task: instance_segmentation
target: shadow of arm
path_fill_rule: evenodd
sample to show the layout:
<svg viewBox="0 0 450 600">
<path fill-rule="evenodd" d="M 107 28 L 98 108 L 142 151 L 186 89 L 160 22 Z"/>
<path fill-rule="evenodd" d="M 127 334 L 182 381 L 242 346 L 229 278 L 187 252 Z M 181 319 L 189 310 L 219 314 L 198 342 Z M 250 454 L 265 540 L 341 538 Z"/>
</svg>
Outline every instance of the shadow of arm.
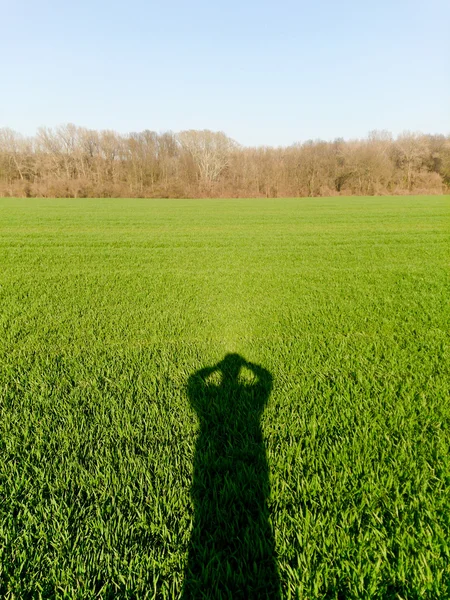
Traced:
<svg viewBox="0 0 450 600">
<path fill-rule="evenodd" d="M 249 368 L 254 374 L 258 380 L 256 384 L 265 394 L 269 395 L 272 389 L 273 379 L 271 375 L 267 370 L 260 366 L 250 362 L 246 362 L 245 366 Z"/>
<path fill-rule="evenodd" d="M 212 367 L 206 367 L 196 372 L 189 377 L 188 383 L 188 387 L 189 395 L 200 391 L 208 385 L 206 379 L 211 375 L 218 370 L 218 366 Z"/>
</svg>

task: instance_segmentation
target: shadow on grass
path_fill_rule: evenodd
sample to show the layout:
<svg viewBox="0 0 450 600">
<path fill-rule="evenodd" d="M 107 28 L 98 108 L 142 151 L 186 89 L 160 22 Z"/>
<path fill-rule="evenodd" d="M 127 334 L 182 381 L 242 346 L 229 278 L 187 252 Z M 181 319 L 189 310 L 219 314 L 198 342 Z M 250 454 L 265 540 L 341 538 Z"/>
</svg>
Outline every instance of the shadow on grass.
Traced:
<svg viewBox="0 0 450 600">
<path fill-rule="evenodd" d="M 250 363 L 237 354 L 229 354 L 217 365 L 202 369 L 190 377 L 188 385 L 189 398 L 200 420 L 200 430 L 195 453 L 193 482 L 191 491 L 195 512 L 183 590 L 183 598 L 268 598 L 276 600 L 280 598 L 280 590 L 273 538 L 266 501 L 269 494 L 268 468 L 260 423 L 260 418 L 271 391 L 272 378 L 269 372 L 261 367 Z"/>
</svg>

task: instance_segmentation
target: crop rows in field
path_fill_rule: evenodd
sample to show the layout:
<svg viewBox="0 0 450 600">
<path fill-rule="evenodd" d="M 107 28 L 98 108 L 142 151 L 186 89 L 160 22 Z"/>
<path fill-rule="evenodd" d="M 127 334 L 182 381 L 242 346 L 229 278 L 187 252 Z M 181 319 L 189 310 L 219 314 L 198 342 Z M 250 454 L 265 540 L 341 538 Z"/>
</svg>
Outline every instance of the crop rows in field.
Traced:
<svg viewBox="0 0 450 600">
<path fill-rule="evenodd" d="M 221 598 L 444 598 L 450 596 L 450 499 L 449 308 L 449 197 L 279 199 L 275 200 L 0 200 L 0 596 L 7 598 Z"/>
</svg>

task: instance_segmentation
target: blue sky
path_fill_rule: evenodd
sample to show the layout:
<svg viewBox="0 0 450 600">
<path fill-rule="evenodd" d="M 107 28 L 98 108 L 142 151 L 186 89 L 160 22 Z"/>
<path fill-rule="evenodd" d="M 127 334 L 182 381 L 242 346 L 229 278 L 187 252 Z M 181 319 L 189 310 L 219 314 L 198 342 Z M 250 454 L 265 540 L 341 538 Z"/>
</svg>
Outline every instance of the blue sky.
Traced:
<svg viewBox="0 0 450 600">
<path fill-rule="evenodd" d="M 0 127 L 7 126 L 30 135 L 41 125 L 52 126 L 68 122 L 96 129 L 113 129 L 119 131 L 203 129 L 221 130 L 244 145 L 285 145 L 304 140 L 364 137 L 371 129 L 387 129 L 396 134 L 405 130 L 450 134 L 450 2 L 446 0 L 371 0 L 321 0 L 235 1 L 176 0 L 144 1 L 0 0 L 2 27 L 0 39 L 1 60 Z"/>
</svg>

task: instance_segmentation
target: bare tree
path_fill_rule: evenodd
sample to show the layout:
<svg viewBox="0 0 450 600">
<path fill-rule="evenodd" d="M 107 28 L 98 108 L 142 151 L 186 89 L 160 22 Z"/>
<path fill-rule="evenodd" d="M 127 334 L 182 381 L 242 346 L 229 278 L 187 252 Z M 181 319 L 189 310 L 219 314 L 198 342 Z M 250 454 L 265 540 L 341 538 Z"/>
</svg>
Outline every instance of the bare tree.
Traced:
<svg viewBox="0 0 450 600">
<path fill-rule="evenodd" d="M 328 142 L 312 140 L 285 148 L 260 147 L 244 149 L 222 132 L 188 130 L 178 133 L 145 131 L 124 135 L 111 131 L 98 131 L 82 128 L 69 123 L 55 128 L 40 128 L 34 138 L 25 138 L 8 128 L 0 129 L 0 194 L 18 195 L 73 196 L 145 196 L 156 197 L 235 196 L 314 196 L 342 194 L 437 193 L 450 189 L 450 136 L 417 134 L 406 132 L 394 140 L 388 131 L 371 131 L 366 139 Z"/>
<path fill-rule="evenodd" d="M 178 135 L 178 140 L 181 146 L 192 158 L 198 170 L 199 181 L 209 187 L 216 181 L 229 164 L 231 152 L 236 148 L 237 144 L 231 139 L 221 132 L 213 132 L 209 130 L 198 131 L 194 130 L 180 132 Z"/>
<path fill-rule="evenodd" d="M 404 173 L 407 190 L 412 192 L 415 178 L 422 169 L 426 160 L 427 154 L 429 151 L 428 143 L 425 137 L 417 133 L 405 132 L 398 138 L 395 148 L 396 150 L 397 165 Z"/>
<path fill-rule="evenodd" d="M 23 181 L 27 177 L 29 166 L 29 157 L 31 153 L 31 141 L 26 139 L 20 134 L 8 128 L 2 128 L 0 131 L 0 154 L 2 158 L 3 171 L 4 175 L 9 182 L 16 177 Z"/>
</svg>

